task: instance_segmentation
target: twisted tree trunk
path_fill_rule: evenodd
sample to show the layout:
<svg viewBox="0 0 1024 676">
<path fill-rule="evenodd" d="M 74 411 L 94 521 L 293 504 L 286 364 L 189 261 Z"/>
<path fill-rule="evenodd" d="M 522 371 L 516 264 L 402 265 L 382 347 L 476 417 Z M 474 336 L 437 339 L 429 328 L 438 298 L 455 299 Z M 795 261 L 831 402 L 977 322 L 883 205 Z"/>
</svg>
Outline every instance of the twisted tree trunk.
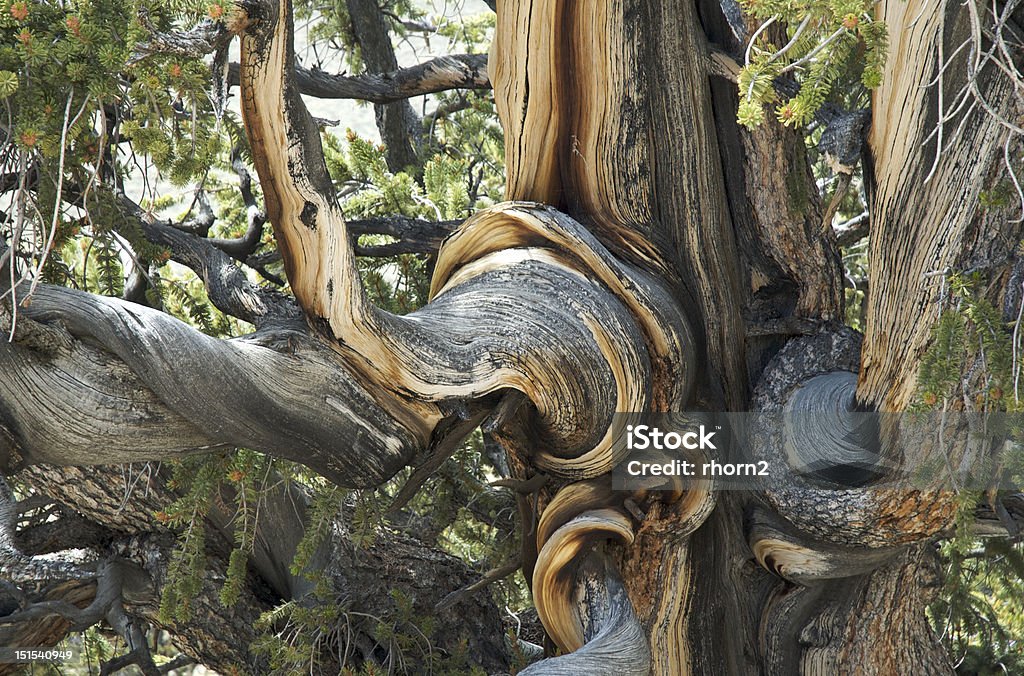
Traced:
<svg viewBox="0 0 1024 676">
<path fill-rule="evenodd" d="M 21 315 L 20 341 L 0 347 L 0 468 L 151 460 L 240 445 L 297 460 L 342 486 L 377 486 L 423 452 L 438 454 L 484 420 L 504 444 L 514 478 L 526 481 L 544 473 L 536 499 L 521 498 L 523 566 L 542 622 L 559 656 L 529 667 L 535 674 L 939 673 L 950 669 L 922 614 L 934 582 L 931 544 L 950 524 L 956 496 L 938 487 L 894 491 L 871 483 L 891 469 L 927 461 L 927 449 L 838 447 L 827 438 L 782 439 L 778 430 L 754 427 L 747 444 L 774 469 L 759 491 L 714 491 L 704 484 L 673 492 L 613 491 L 607 475 L 623 458 L 615 412 L 814 410 L 841 426 L 858 407 L 898 412 L 908 406 L 938 306 L 930 271 L 967 269 L 983 258 L 998 298 L 1015 259 L 995 243 L 1020 240 L 1020 223 L 978 212 L 979 192 L 998 177 L 1009 129 L 984 110 L 940 148 L 928 140 L 935 125 L 954 126 L 934 109 L 963 83 L 935 80 L 937 48 L 970 31 L 971 8 L 898 0 L 878 6 L 892 36 L 885 84 L 876 93 L 869 142 L 874 164 L 870 294 L 864 338 L 844 328 L 839 248 L 813 185 L 801 135 L 771 121 L 754 133 L 736 127 L 734 86 L 722 78 L 745 38 L 717 4 L 673 0 L 542 0 L 500 3 L 489 72 L 506 136 L 508 202 L 474 215 L 441 245 L 428 306 L 401 318 L 372 307 L 361 286 L 350 237 L 323 160 L 318 129 L 303 106 L 293 72 L 291 3 L 242 1 L 240 85 L 246 131 L 296 306 L 252 289 L 226 300 L 258 326 L 254 336 L 215 341 L 158 312 L 69 290 L 41 287 Z M 803 476 L 793 459 L 829 470 L 858 466 L 864 485 L 852 491 L 820 486 Z M 976 79 L 989 107 L 1010 115 L 1013 87 L 983 71 Z M 785 442 L 800 446 L 795 457 L 782 452 Z"/>
</svg>

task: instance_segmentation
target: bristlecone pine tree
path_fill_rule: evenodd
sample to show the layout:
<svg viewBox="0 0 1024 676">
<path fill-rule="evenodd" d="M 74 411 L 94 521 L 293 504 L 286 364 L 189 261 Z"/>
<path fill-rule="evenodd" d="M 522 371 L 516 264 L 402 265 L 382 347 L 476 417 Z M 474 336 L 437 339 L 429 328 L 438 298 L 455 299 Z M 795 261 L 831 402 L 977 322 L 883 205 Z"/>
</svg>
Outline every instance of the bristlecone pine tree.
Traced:
<svg viewBox="0 0 1024 676">
<path fill-rule="evenodd" d="M 69 632 L 104 622 L 124 639 L 106 669 L 132 664 L 159 674 L 144 635 L 148 623 L 168 629 L 188 656 L 221 671 L 265 672 L 286 659 L 252 649 L 269 610 L 291 600 L 292 638 L 330 645 L 317 668 L 416 673 L 427 668 L 399 636 L 360 630 L 365 618 L 393 612 L 433 616 L 429 651 L 494 674 L 519 669 L 498 610 L 486 592 L 440 600 L 475 579 L 463 562 L 420 544 L 410 529 L 384 531 L 367 547 L 330 520 L 309 552 L 299 542 L 317 512 L 299 486 L 283 482 L 259 495 L 245 560 L 230 560 L 236 494 L 249 490 L 240 469 L 233 485 L 216 487 L 206 535 L 175 555 L 175 535 L 154 523 L 182 489 L 153 463 L 238 447 L 301 464 L 339 487 L 375 487 L 413 465 L 409 493 L 480 425 L 502 444 L 519 508 L 520 564 L 544 629 L 547 654 L 519 674 L 938 674 L 953 669 L 925 614 L 941 583 L 935 541 L 951 533 L 965 498 L 946 486 L 885 489 L 886 473 L 929 464 L 937 450 L 886 442 L 861 450 L 825 436 L 784 440 L 755 426 L 746 444 L 773 469 L 758 490 L 719 491 L 707 483 L 671 491 L 613 492 L 609 476 L 623 456 L 612 425 L 615 412 L 814 410 L 828 429 L 856 411 L 978 406 L 978 390 L 991 400 L 1013 399 L 1013 382 L 993 386 L 984 348 L 948 362 L 949 392 L 922 392 L 920 380 L 957 275 L 972 274 L 974 293 L 998 311 L 1001 331 L 1020 319 L 1023 226 L 1017 215 L 1024 113 L 1024 4 L 886 0 L 848 14 L 836 3 L 789 3 L 669 0 L 500 0 L 489 59 L 447 59 L 403 77 L 368 75 L 378 112 L 393 167 L 416 162 L 418 118 L 403 100 L 413 94 L 490 83 L 505 137 L 506 199 L 454 226 L 433 260 L 428 304 L 404 316 L 376 307 L 362 282 L 353 236 L 327 166 L 320 128 L 299 95 L 331 86 L 322 72 L 295 69 L 293 9 L 289 0 L 241 0 L 199 47 L 155 40 L 153 49 L 222 51 L 227 39 L 241 42 L 237 81 L 247 144 L 292 296 L 255 286 L 206 230 L 174 228 L 120 203 L 149 241 L 201 275 L 214 306 L 255 326 L 255 333 L 231 339 L 214 338 L 152 306 L 18 278 L 29 261 L 5 254 L 3 325 L 13 340 L 0 342 L 0 467 L 19 491 L 0 486 L 0 645 L 53 645 Z M 862 334 L 845 326 L 844 276 L 831 205 L 819 196 L 807 150 L 805 122 L 833 140 L 830 155 L 842 178 L 862 159 L 870 238 Z M 847 66 L 826 61 L 864 57 L 871 115 L 827 114 L 824 102 Z M 349 0 L 348 15 L 371 73 L 397 67 L 370 35 L 387 29 L 375 4 Z M 1015 530 L 1020 504 L 991 493 L 976 512 L 986 534 Z M 187 610 L 176 621 L 158 608 L 162 587 L 191 565 L 197 574 L 174 593 Z M 140 486 L 125 494 L 122 468 L 146 463 Z M 225 572 L 238 567 L 227 609 L 217 600 Z M 58 200 L 86 199 L 71 181 L 58 188 Z M 859 488 L 848 490 L 834 479 L 852 465 Z M 336 615 L 303 603 L 334 598 Z M 994 206 L 986 197 L 1009 185 L 1009 198 Z M 812 462 L 831 483 L 797 471 Z M 24 170 L 7 181 L 43 181 Z M 37 143 L 26 130 L 19 148 Z"/>
</svg>

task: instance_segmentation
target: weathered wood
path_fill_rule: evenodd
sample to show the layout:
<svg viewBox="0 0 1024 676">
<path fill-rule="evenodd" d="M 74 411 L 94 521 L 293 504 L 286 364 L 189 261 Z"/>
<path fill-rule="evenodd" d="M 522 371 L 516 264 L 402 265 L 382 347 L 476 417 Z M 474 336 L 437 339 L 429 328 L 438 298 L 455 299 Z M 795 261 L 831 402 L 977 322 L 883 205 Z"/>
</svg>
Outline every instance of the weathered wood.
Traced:
<svg viewBox="0 0 1024 676">
<path fill-rule="evenodd" d="M 870 208 L 871 226 L 869 280 L 869 296 L 858 399 L 886 410 L 903 410 L 915 393 L 920 362 L 941 309 L 940 291 L 947 275 L 970 266 L 975 215 L 992 166 L 1003 162 L 1003 149 L 1009 132 L 992 114 L 978 106 L 965 106 L 964 113 L 948 118 L 965 80 L 964 60 L 974 58 L 975 51 L 968 49 L 953 57 L 954 50 L 971 37 L 970 12 L 966 5 L 943 5 L 937 8 L 928 2 L 886 2 L 879 5 L 879 18 L 887 22 L 891 38 L 883 84 L 873 93 L 873 121 L 869 137 L 874 166 L 875 196 Z M 1009 116 L 1015 101 L 1014 85 L 993 67 L 979 75 L 976 85 L 983 93 L 991 110 Z M 1001 228 L 1005 243 L 1020 240 L 1020 223 L 1005 222 Z M 952 60 L 939 79 L 939 58 L 943 54 Z M 988 7 L 980 3 L 976 9 L 984 15 Z"/>
<path fill-rule="evenodd" d="M 374 104 L 377 126 L 382 140 L 386 146 L 386 161 L 391 171 L 395 172 L 419 166 L 418 152 L 422 142 L 422 131 L 419 118 L 407 99 L 401 98 L 395 102 Z M 388 21 L 380 4 L 375 0 L 345 0 L 353 36 L 360 47 L 361 56 L 371 74 L 391 73 L 399 69 L 391 39 Z"/>
<path fill-rule="evenodd" d="M 583 625 L 583 646 L 571 653 L 539 662 L 518 673 L 534 676 L 574 676 L 578 674 L 644 676 L 650 673 L 652 656 L 625 589 L 606 557 L 599 553 L 591 553 L 580 562 L 575 584 L 578 590 L 575 609 Z"/>
<path fill-rule="evenodd" d="M 0 381 L 4 421 L 32 463 L 93 464 L 152 460 L 224 446 L 241 446 L 285 455 L 315 468 L 342 485 L 376 485 L 403 467 L 419 444 L 417 436 L 393 420 L 345 370 L 336 353 L 306 335 L 303 325 L 280 326 L 231 342 L 212 338 L 157 310 L 59 287 L 40 286 L 23 315 L 43 323 L 61 321 L 78 340 L 65 352 L 46 358 L 16 344 L 0 342 L 0 362 L 5 376 Z"/>
<path fill-rule="evenodd" d="M 490 89 L 490 83 L 486 72 L 487 56 L 479 54 L 456 54 L 437 57 L 411 67 L 378 73 L 369 72 L 358 75 L 347 75 L 331 73 L 315 68 L 295 67 L 296 84 L 301 94 L 322 99 L 355 99 L 380 104 L 392 103 L 419 96 L 455 89 Z M 240 85 L 240 65 L 232 62 L 229 67 L 229 85 L 236 86 Z"/>
<path fill-rule="evenodd" d="M 214 341 L 154 313 L 45 287 L 22 313 L 45 332 L 72 336 L 43 351 L 26 343 L 0 347 L 1 380 L 0 463 L 160 458 L 224 444 L 248 446 L 302 461 L 341 485 L 383 482 L 469 409 L 479 416 L 498 405 L 494 432 L 507 446 L 512 477 L 531 489 L 519 497 L 526 537 L 522 561 L 547 631 L 564 654 L 532 667 L 530 673 L 769 673 L 908 672 L 946 668 L 922 620 L 929 542 L 949 524 L 954 502 L 946 492 L 884 490 L 871 483 L 886 470 L 872 449 L 828 433 L 827 421 L 843 423 L 858 402 L 892 411 L 906 408 L 937 311 L 934 281 L 1021 231 L 975 219 L 978 196 L 1005 137 L 987 116 L 947 139 L 934 167 L 935 45 L 964 35 L 964 9 L 910 1 L 879 5 L 893 35 L 886 82 L 875 96 L 871 271 L 866 340 L 829 325 L 843 313 L 836 243 L 814 192 L 800 136 L 771 121 L 753 134 L 738 130 L 721 78 L 732 72 L 722 52 L 712 73 L 706 36 L 713 31 L 725 50 L 741 46 L 742 25 L 709 4 L 649 0 L 504 2 L 489 66 L 507 142 L 509 202 L 483 211 L 459 226 L 439 251 L 429 305 L 402 318 L 375 309 L 361 287 L 352 242 L 323 160 L 317 128 L 302 104 L 294 70 L 290 3 L 245 1 L 239 76 L 247 134 L 289 281 L 309 327 L 268 326 L 244 340 Z M 752 395 L 755 410 L 772 415 L 798 409 L 820 413 L 824 424 L 787 444 L 784 431 L 756 428 L 751 443 L 774 470 L 762 491 L 711 496 L 710 489 L 624 496 L 608 491 L 607 474 L 623 457 L 612 422 L 615 411 L 678 411 L 690 406 L 742 410 Z M 809 464 L 824 475 L 857 465 L 862 491 L 838 491 L 806 475 Z M 264 317 L 262 299 L 243 288 L 231 307 Z M 1010 100 L 1005 85 L 979 82 L 995 107 Z M 348 5 L 380 28 L 379 8 L 352 0 Z M 65 397 L 48 398 L 66 379 L 73 383 Z M 187 257 L 193 241 L 177 238 L 173 246 Z M 812 334 L 788 342 L 770 331 Z M 97 410 L 85 415 L 72 406 L 82 399 Z M 882 460 L 893 461 L 901 449 L 883 448 Z M 1008 256 L 992 272 L 1005 281 Z"/>
<path fill-rule="evenodd" d="M 442 416 L 440 406 L 445 400 L 480 397 L 510 386 L 527 393 L 539 417 L 542 448 L 536 451 L 540 466 L 575 476 L 592 475 L 608 470 L 616 460 L 611 456 L 610 419 L 615 410 L 647 410 L 652 396 L 659 402 L 674 400 L 689 387 L 688 351 L 689 329 L 666 288 L 641 272 L 618 263 L 585 228 L 553 210 L 525 205 L 501 207 L 475 215 L 440 251 L 433 283 L 435 300 L 422 310 L 402 318 L 373 309 L 362 290 L 344 222 L 325 169 L 318 137 L 294 89 L 289 71 L 275 64 L 276 49 L 290 53 L 289 10 L 285 3 L 272 7 L 254 5 L 250 10 L 251 27 L 243 37 L 242 99 L 245 119 L 266 201 L 296 300 L 313 317 L 325 319 L 338 349 L 395 416 L 425 437 Z M 506 235 L 481 246 L 478 233 L 500 224 Z M 653 364 L 658 371 L 653 389 L 648 375 Z M 543 460 L 547 455 L 572 461 Z"/>
<path fill-rule="evenodd" d="M 390 103 L 413 97 L 454 89 L 490 89 L 490 83 L 486 73 L 487 56 L 482 54 L 461 54 L 441 56 L 411 67 L 378 73 L 368 73 L 356 76 L 347 76 L 331 74 L 315 69 L 296 69 L 297 85 L 303 94 L 323 99 L 357 99 L 380 103 Z"/>
<path fill-rule="evenodd" d="M 696 17 L 690 5 L 645 4 L 637 1 L 572 3 L 552 0 L 544 2 L 510 3 L 499 7 L 497 32 L 488 64 L 498 111 L 506 134 L 507 198 L 536 200 L 556 206 L 585 223 L 616 255 L 675 281 L 683 277 L 696 300 L 713 375 L 708 386 L 720 399 L 726 391 L 731 397 L 744 388 L 730 386 L 743 381 L 742 334 L 733 235 L 725 205 L 721 171 L 706 83 L 705 45 L 697 36 Z M 739 407 L 740 398 L 728 403 Z"/>
</svg>

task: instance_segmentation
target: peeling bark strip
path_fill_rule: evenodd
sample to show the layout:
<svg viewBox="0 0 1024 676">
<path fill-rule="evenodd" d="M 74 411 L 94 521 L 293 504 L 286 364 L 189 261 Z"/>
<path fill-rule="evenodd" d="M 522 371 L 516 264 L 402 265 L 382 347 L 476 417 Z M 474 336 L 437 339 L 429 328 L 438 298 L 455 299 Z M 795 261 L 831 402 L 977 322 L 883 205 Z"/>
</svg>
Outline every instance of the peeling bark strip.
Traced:
<svg viewBox="0 0 1024 676">
<path fill-rule="evenodd" d="M 580 648 L 571 653 L 539 662 L 518 673 L 533 676 L 576 676 L 580 674 L 613 674 L 617 676 L 646 676 L 651 673 L 652 655 L 641 625 L 637 619 L 625 589 L 616 571 L 603 554 L 593 552 L 583 559 L 575 576 L 576 602 L 566 599 L 561 602 L 572 607 L 572 621 L 583 633 L 579 636 Z"/>
<path fill-rule="evenodd" d="M 597 479 L 569 484 L 558 491 L 544 509 L 536 528 L 537 561 L 531 575 L 534 600 L 540 618 L 553 642 L 563 651 L 596 650 L 588 636 L 599 631 L 607 633 L 593 618 L 573 608 L 572 595 L 581 593 L 586 587 L 576 568 L 586 557 L 587 547 L 595 542 L 611 541 L 626 545 L 632 544 L 635 536 L 634 519 L 642 522 L 642 515 L 627 515 L 628 505 L 644 504 L 648 512 L 657 512 L 672 524 L 674 538 L 680 541 L 701 525 L 714 507 L 715 499 L 710 482 L 700 490 L 666 491 L 650 495 L 642 490 L 629 494 L 612 490 L 610 477 L 606 475 Z M 619 650 L 628 653 L 636 650 L 635 646 L 619 645 Z M 637 620 L 637 627 L 644 626 Z"/>
<path fill-rule="evenodd" d="M 507 3 L 499 9 L 498 26 L 489 62 L 497 107 L 506 138 L 507 199 L 541 200 L 585 221 L 594 233 L 619 256 L 662 269 L 671 269 L 669 246 L 656 228 L 653 215 L 652 150 L 648 143 L 647 96 L 641 31 L 626 20 L 629 14 L 635 19 L 639 9 L 635 0 L 623 2 L 547 0 L 528 3 Z"/>
<path fill-rule="evenodd" d="M 576 559 L 587 546 L 596 540 L 613 539 L 627 545 L 632 542 L 633 534 L 630 518 L 620 510 L 600 509 L 582 514 L 557 530 L 541 550 L 533 576 L 534 602 L 550 638 L 563 652 L 573 652 L 585 644 L 585 629 L 583 621 L 571 600 L 576 585 L 575 572 Z"/>
</svg>

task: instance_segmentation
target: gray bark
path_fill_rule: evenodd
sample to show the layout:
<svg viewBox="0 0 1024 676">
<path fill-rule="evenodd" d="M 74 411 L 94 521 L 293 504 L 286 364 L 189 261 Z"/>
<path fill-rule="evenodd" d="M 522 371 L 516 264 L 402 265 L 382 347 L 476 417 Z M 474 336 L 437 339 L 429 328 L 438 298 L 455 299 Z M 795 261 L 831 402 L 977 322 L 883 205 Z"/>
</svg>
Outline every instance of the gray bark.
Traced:
<svg viewBox="0 0 1024 676">
<path fill-rule="evenodd" d="M 419 165 L 418 149 L 422 142 L 422 132 L 419 118 L 407 100 L 402 99 L 392 103 L 375 103 L 376 121 L 381 138 L 387 147 L 387 163 L 392 172 L 396 172 Z M 370 75 L 391 73 L 398 70 L 398 63 L 392 46 L 388 22 L 377 0 L 346 0 L 353 31 L 360 48 L 360 53 Z"/>
</svg>

